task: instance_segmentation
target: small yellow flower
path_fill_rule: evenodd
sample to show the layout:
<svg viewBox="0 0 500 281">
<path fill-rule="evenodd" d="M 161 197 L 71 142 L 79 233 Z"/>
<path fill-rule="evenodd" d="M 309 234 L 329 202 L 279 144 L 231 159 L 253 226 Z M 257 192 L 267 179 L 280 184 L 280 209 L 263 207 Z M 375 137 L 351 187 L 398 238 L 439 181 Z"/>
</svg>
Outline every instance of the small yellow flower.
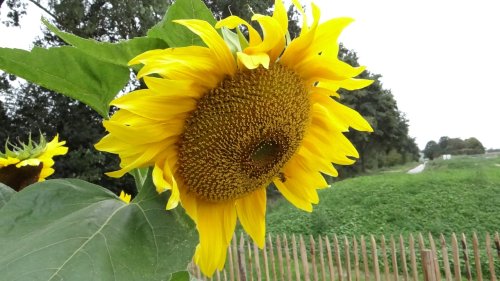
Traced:
<svg viewBox="0 0 500 281">
<path fill-rule="evenodd" d="M 130 203 L 131 199 L 131 195 L 126 193 L 122 190 L 119 196 L 120 199 L 124 202 L 128 204 Z"/>
<path fill-rule="evenodd" d="M 55 171 L 52 167 L 54 164 L 53 156 L 62 155 L 67 154 L 68 148 L 64 146 L 65 141 L 59 142 L 57 134 L 52 141 L 48 143 L 42 135 L 38 144 L 34 143 L 30 138 L 28 144 L 21 144 L 21 147 L 10 145 L 13 150 L 9 149 L 9 143 L 5 147 L 6 149 L 5 153 L 0 153 L 0 181 L 18 191 L 30 184 L 37 182 L 43 181 Z"/>
<path fill-rule="evenodd" d="M 190 19 L 174 21 L 189 29 L 202 39 L 207 47 L 195 46 L 148 51 L 130 61 L 131 65 L 144 64 L 137 77 L 144 79 L 148 89 L 138 90 L 113 100 L 112 104 L 120 109 L 111 118 L 103 123 L 109 133 L 95 146 L 100 150 L 118 154 L 121 160 L 121 169 L 108 174 L 117 178 L 135 168 L 153 166 L 153 180 L 158 192 L 172 191 L 166 209 L 175 208 L 179 201 L 196 224 L 200 240 L 194 259 L 204 273 L 209 276 L 224 266 L 228 247 L 238 219 L 246 231 L 259 246 L 263 247 L 265 238 L 266 188 L 272 182 L 290 202 L 302 210 L 312 211 L 312 205 L 319 202 L 316 189 L 329 187 L 321 173 L 338 176 L 333 164 L 350 165 L 359 154 L 344 134 L 351 128 L 363 131 L 372 131 L 370 125 L 355 111 L 341 104 L 336 91 L 340 88 L 351 90 L 363 88 L 373 81 L 352 78 L 363 72 L 364 67 L 353 67 L 339 60 L 337 38 L 341 32 L 352 20 L 348 18 L 337 18 L 319 24 L 320 9 L 312 4 L 313 23 L 310 27 L 305 14 L 297 0 L 294 4 L 303 17 L 301 35 L 287 43 L 288 21 L 285 7 L 281 1 L 276 0 L 273 17 L 256 14 L 251 18 L 262 26 L 263 37 L 247 22 L 236 16 L 230 16 L 218 22 L 215 27 L 225 31 L 245 26 L 249 34 L 249 41 L 227 43 L 210 24 L 202 20 Z"/>
</svg>

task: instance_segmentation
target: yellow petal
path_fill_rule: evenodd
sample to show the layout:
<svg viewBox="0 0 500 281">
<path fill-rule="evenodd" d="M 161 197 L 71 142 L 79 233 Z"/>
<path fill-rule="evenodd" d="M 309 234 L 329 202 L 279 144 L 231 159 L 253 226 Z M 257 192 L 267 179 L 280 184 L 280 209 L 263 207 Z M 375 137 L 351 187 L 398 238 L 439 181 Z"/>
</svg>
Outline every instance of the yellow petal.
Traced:
<svg viewBox="0 0 500 281">
<path fill-rule="evenodd" d="M 236 208 L 239 220 L 245 230 L 259 247 L 263 248 L 265 241 L 265 224 L 266 202 L 266 188 L 260 188 L 255 191 L 237 200 L 236 201 Z"/>
<path fill-rule="evenodd" d="M 238 51 L 237 55 L 238 61 L 242 64 L 248 69 L 254 69 L 260 66 L 261 64 L 264 68 L 268 69 L 270 60 L 269 56 L 265 53 L 261 53 L 253 55 L 249 55 Z"/>
<path fill-rule="evenodd" d="M 217 28 L 226 27 L 230 29 L 233 29 L 238 28 L 239 25 L 244 25 L 247 29 L 249 33 L 249 40 L 250 40 L 249 44 L 250 46 L 254 46 L 260 44 L 262 41 L 260 34 L 255 30 L 255 28 L 246 21 L 237 16 L 232 15 L 219 21 L 215 26 Z"/>
<path fill-rule="evenodd" d="M 299 196 L 290 190 L 289 187 L 278 179 L 272 180 L 282 195 L 291 203 L 296 207 L 303 210 L 308 212 L 312 212 L 313 208 L 311 203 L 305 199 Z"/>
<path fill-rule="evenodd" d="M 236 210 L 234 205 L 234 201 L 213 203 L 198 200 L 198 211 L 196 224 L 198 229 L 200 242 L 196 250 L 195 257 L 195 261 L 198 265 L 203 273 L 208 276 L 212 276 L 216 269 L 222 270 L 225 263 L 227 248 L 231 240 L 236 224 Z"/>
<path fill-rule="evenodd" d="M 119 198 L 124 202 L 128 204 L 129 204 L 131 199 L 131 195 L 126 193 L 122 190 L 120 193 Z"/>
<path fill-rule="evenodd" d="M 286 34 L 288 31 L 288 19 L 287 12 L 283 3 L 282 0 L 276 0 L 275 3 L 274 7 L 273 18 L 278 22 L 282 29 L 283 34 Z"/>
<path fill-rule="evenodd" d="M 8 158 L 0 158 L 0 168 L 2 167 L 6 167 L 6 166 L 19 163 L 20 161 L 19 159 L 11 157 L 6 157 Z"/>
<path fill-rule="evenodd" d="M 187 96 L 184 98 L 176 97 L 172 97 L 165 95 L 158 95 L 147 88 L 143 90 L 138 90 L 118 98 L 111 102 L 111 105 L 113 105 L 148 119 L 161 120 L 166 120 L 171 119 L 173 115 L 189 112 L 195 109 L 197 101 L 194 99 Z"/>
<path fill-rule="evenodd" d="M 39 178 L 39 182 L 45 179 L 49 176 L 53 174 L 56 171 L 52 168 L 48 167 L 43 167 L 41 171 L 40 170 Z"/>
<path fill-rule="evenodd" d="M 321 103 L 322 105 L 333 113 L 335 113 L 331 116 L 337 119 L 336 121 L 349 126 L 359 131 L 373 132 L 373 130 L 368 122 L 356 111 L 338 102 L 331 98 L 327 97 L 323 95 L 312 93 L 311 98 L 316 101 Z"/>
<path fill-rule="evenodd" d="M 216 61 L 218 61 L 220 65 L 222 72 L 229 75 L 233 75 L 236 71 L 236 66 L 233 57 L 229 48 L 224 41 L 217 32 L 208 22 L 202 20 L 192 19 L 187 20 L 174 20 L 174 22 L 178 23 L 187 27 L 194 33 L 198 35 L 213 53 L 215 57 Z"/>
<path fill-rule="evenodd" d="M 18 168 L 25 166 L 37 166 L 42 162 L 38 159 L 27 159 L 22 161 L 17 164 L 16 165 L 17 169 Z"/>
<path fill-rule="evenodd" d="M 259 23 L 263 31 L 264 39 L 262 43 L 255 46 L 251 46 L 243 50 L 245 53 L 250 54 L 266 53 L 269 55 L 271 62 L 275 62 L 285 47 L 285 34 L 283 31 L 282 27 L 277 20 L 271 17 L 255 14 L 252 18 L 252 20 L 257 20 Z"/>
</svg>

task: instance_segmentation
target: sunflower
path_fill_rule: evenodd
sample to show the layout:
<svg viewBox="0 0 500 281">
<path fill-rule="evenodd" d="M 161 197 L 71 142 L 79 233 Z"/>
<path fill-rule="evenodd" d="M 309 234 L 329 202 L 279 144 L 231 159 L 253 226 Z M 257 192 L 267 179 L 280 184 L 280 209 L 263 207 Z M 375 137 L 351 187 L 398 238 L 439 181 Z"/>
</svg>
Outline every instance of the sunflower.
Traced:
<svg viewBox="0 0 500 281">
<path fill-rule="evenodd" d="M 68 148 L 64 146 L 65 141 L 59 142 L 57 134 L 49 144 L 41 134 L 38 144 L 33 141 L 29 138 L 28 144 L 21 144 L 17 146 L 7 143 L 5 146 L 5 153 L 0 153 L 0 181 L 18 191 L 33 183 L 43 181 L 49 176 L 55 172 L 52 167 L 54 164 L 53 156 L 62 155 L 67 154 Z M 8 149 L 10 145 L 13 149 Z"/>
<path fill-rule="evenodd" d="M 143 79 L 147 87 L 117 98 L 111 103 L 120 109 L 103 124 L 109 133 L 95 146 L 100 150 L 118 154 L 121 159 L 121 169 L 107 174 L 117 178 L 135 168 L 153 166 L 153 181 L 158 192 L 172 191 L 166 207 L 171 210 L 180 202 L 197 226 L 200 240 L 193 259 L 208 277 L 224 266 L 227 250 L 238 220 L 259 247 L 263 247 L 265 239 L 266 188 L 273 182 L 285 198 L 298 208 L 310 212 L 313 204 L 318 204 L 317 189 L 329 187 L 322 175 L 338 176 L 332 164 L 349 165 L 358 157 L 357 151 L 343 133 L 352 128 L 362 131 L 372 131 L 370 125 L 355 111 L 341 104 L 336 91 L 340 88 L 351 90 L 363 88 L 373 81 L 353 78 L 363 71 L 364 67 L 353 67 L 339 60 L 337 39 L 340 33 L 352 20 L 348 18 L 337 18 L 319 24 L 320 9 L 312 3 L 313 24 L 309 27 L 306 15 L 298 2 L 293 3 L 303 17 L 300 36 L 289 41 L 287 13 L 282 1 L 276 0 L 273 16 L 255 14 L 252 19 L 261 25 L 263 36 L 244 20 L 236 16 L 230 16 L 219 21 L 214 27 L 204 21 L 195 19 L 177 20 L 175 22 L 186 27 L 202 39 L 206 46 L 191 46 L 148 51 L 131 60 L 129 65 L 144 64 L 137 76 Z M 248 42 L 239 29 L 242 25 L 248 32 Z"/>
</svg>

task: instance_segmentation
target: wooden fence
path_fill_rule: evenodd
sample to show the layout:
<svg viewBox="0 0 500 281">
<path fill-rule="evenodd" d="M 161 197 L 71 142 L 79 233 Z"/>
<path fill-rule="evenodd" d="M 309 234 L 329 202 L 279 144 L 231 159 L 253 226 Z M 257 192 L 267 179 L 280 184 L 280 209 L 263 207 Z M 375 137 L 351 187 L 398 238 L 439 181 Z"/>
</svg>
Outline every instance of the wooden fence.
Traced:
<svg viewBox="0 0 500 281">
<path fill-rule="evenodd" d="M 498 232 L 490 237 L 488 233 L 478 238 L 475 232 L 470 238 L 463 234 L 458 236 L 454 234 L 446 238 L 442 235 L 435 239 L 431 234 L 423 236 L 422 234 L 387 238 L 383 236 L 355 237 L 284 235 L 268 236 L 264 249 L 260 249 L 242 234 L 239 238 L 233 237 L 228 253 L 225 268 L 210 279 L 203 277 L 198 268 L 193 268 L 194 274 L 199 280 L 236 281 L 259 281 L 263 280 L 284 281 L 357 281 L 366 280 L 387 281 L 392 280 L 399 281 L 420 280 L 433 281 L 437 280 L 458 281 L 464 280 L 495 281 L 500 274 L 500 240 Z"/>
</svg>

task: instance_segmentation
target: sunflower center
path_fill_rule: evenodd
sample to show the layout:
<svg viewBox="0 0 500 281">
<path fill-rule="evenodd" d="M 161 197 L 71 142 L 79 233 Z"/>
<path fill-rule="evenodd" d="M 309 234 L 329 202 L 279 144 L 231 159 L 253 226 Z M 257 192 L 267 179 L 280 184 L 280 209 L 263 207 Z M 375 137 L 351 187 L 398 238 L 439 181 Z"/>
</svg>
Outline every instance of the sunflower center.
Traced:
<svg viewBox="0 0 500 281">
<path fill-rule="evenodd" d="M 308 91 L 301 78 L 295 72 L 276 63 L 268 69 L 261 68 L 243 71 L 222 81 L 218 88 L 212 89 L 199 100 L 196 108 L 186 120 L 184 130 L 178 143 L 179 151 L 178 172 L 189 191 L 206 200 L 214 202 L 236 199 L 267 185 L 278 175 L 283 167 L 300 146 L 310 119 L 311 108 Z"/>
<path fill-rule="evenodd" d="M 28 165 L 17 168 L 15 164 L 4 167 L 0 169 L 0 182 L 12 188 L 17 191 L 21 190 L 25 187 L 38 181 L 40 173 L 43 167 L 43 163 L 41 163 L 37 166 Z"/>
</svg>

